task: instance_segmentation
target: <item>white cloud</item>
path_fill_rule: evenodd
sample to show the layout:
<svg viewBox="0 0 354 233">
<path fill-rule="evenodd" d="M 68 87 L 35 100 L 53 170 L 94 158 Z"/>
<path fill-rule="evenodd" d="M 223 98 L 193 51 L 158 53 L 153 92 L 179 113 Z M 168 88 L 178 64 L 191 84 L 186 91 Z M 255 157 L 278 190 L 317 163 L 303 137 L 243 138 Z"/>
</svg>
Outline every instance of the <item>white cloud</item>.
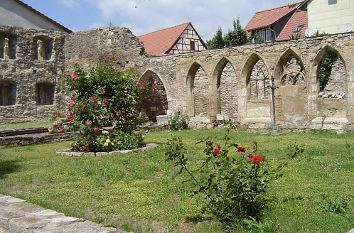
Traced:
<svg viewBox="0 0 354 233">
<path fill-rule="evenodd" d="M 295 1 L 287 0 L 195 0 L 98 0 L 90 0 L 92 4 L 97 6 L 102 15 L 102 21 L 107 23 L 111 21 L 116 26 L 124 26 L 130 28 L 134 34 L 139 35 L 156 30 L 186 22 L 191 22 L 204 40 L 210 39 L 213 35 L 219 26 L 226 32 L 232 26 L 232 21 L 240 16 L 241 23 L 245 25 L 255 12 L 289 3 Z M 60 0 L 63 1 L 74 1 L 72 0 Z"/>
<path fill-rule="evenodd" d="M 76 0 L 60 0 L 60 3 L 69 8 L 74 8 L 77 2 Z"/>
</svg>

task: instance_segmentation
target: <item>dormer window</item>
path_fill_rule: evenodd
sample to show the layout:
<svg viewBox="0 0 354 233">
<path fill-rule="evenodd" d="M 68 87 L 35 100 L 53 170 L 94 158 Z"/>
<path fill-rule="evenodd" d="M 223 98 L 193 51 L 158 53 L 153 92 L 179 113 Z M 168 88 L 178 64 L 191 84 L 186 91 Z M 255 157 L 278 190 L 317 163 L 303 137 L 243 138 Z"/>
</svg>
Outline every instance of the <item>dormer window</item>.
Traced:
<svg viewBox="0 0 354 233">
<path fill-rule="evenodd" d="M 293 32 L 299 32 L 304 28 L 304 24 L 300 24 L 296 26 Z"/>
</svg>

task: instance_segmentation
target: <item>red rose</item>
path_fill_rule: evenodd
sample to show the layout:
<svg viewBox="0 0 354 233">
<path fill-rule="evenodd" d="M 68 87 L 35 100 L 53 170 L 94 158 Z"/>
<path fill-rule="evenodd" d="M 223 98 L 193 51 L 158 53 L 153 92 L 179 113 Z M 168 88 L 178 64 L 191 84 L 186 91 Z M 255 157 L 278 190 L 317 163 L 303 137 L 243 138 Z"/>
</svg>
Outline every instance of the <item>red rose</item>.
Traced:
<svg viewBox="0 0 354 233">
<path fill-rule="evenodd" d="M 92 95 L 92 100 L 95 101 L 99 98 L 97 97 L 99 96 L 95 95 L 93 97 Z"/>
<path fill-rule="evenodd" d="M 157 89 L 157 84 L 154 83 L 152 89 L 154 94 L 155 92 L 156 94 L 158 87 Z"/>
<path fill-rule="evenodd" d="M 69 123 L 72 123 L 73 121 L 73 116 L 70 112 L 70 114 L 67 114 L 66 118 Z"/>
<path fill-rule="evenodd" d="M 69 107 L 73 107 L 77 104 L 75 102 L 71 102 L 70 104 L 69 102 Z"/>
<path fill-rule="evenodd" d="M 71 81 L 75 81 L 78 77 L 78 74 L 75 72 L 74 72 L 71 77 L 71 79 L 70 77 Z"/>
<path fill-rule="evenodd" d="M 105 98 L 104 100 L 103 98 L 103 102 L 102 100 L 103 105 L 107 106 L 109 103 L 109 99 Z"/>
<path fill-rule="evenodd" d="M 93 129 L 96 134 L 99 130 L 100 130 L 98 126 L 94 126 Z"/>
<path fill-rule="evenodd" d="M 117 110 L 116 115 L 119 117 L 123 116 L 123 112 L 122 111 L 118 111 Z"/>
<path fill-rule="evenodd" d="M 214 157 L 218 156 L 219 153 L 221 149 L 221 147 L 218 143 L 217 145 L 213 152 Z"/>
<path fill-rule="evenodd" d="M 251 161 L 252 159 L 252 163 L 258 165 L 263 162 L 264 158 L 263 157 L 259 155 L 254 155 L 256 156 L 252 156 Z"/>
<path fill-rule="evenodd" d="M 71 97 L 70 99 L 71 101 L 75 101 L 75 97 Z"/>
<path fill-rule="evenodd" d="M 246 149 L 244 147 L 238 146 L 237 147 L 237 152 L 246 152 Z"/>
<path fill-rule="evenodd" d="M 146 89 L 146 85 L 144 80 L 141 80 L 141 90 L 145 90 Z"/>
<path fill-rule="evenodd" d="M 61 127 L 59 130 L 60 133 L 65 133 L 65 131 L 64 127 Z"/>
<path fill-rule="evenodd" d="M 86 120 L 85 125 L 88 127 L 92 126 L 91 125 L 91 121 L 90 120 Z"/>
<path fill-rule="evenodd" d="M 215 148 L 213 152 L 213 156 L 215 157 L 218 156 L 218 155 L 220 151 L 218 148 Z"/>
</svg>

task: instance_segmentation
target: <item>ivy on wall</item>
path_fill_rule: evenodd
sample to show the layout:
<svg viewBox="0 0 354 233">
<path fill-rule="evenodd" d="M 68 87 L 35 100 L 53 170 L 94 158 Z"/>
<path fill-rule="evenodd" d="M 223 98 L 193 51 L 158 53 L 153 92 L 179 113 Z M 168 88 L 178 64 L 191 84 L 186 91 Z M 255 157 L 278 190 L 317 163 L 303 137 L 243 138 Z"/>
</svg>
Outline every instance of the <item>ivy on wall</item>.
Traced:
<svg viewBox="0 0 354 233">
<path fill-rule="evenodd" d="M 322 60 L 320 63 L 319 68 L 318 74 L 320 89 L 321 92 L 324 91 L 324 90 L 327 85 L 331 74 L 332 68 L 334 61 L 339 57 L 334 53 L 328 53 Z"/>
</svg>

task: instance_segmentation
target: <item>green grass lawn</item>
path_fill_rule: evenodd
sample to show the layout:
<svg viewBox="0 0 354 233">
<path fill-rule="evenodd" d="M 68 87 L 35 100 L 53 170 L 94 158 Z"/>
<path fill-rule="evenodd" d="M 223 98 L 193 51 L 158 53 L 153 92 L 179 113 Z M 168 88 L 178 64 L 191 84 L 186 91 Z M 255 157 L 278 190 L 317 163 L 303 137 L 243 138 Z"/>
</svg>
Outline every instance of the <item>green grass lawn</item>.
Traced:
<svg viewBox="0 0 354 233">
<path fill-rule="evenodd" d="M 136 232 L 145 232 L 163 230 L 171 232 L 223 232 L 222 227 L 215 221 L 209 218 L 199 218 L 201 198 L 189 196 L 189 184 L 184 182 L 184 176 L 173 179 L 174 173 L 173 165 L 165 161 L 163 145 L 152 151 L 97 158 L 78 158 L 60 157 L 55 154 L 56 149 L 68 147 L 71 142 L 62 142 L 40 145 L 0 149 L 0 193 L 19 197 L 41 206 L 63 212 L 68 215 L 80 217 L 110 226 L 114 226 Z M 264 220 L 258 228 L 267 232 L 346 232 L 354 227 L 354 133 L 339 135 L 327 132 L 294 133 L 278 136 L 272 136 L 243 132 L 233 132 L 231 136 L 233 141 L 250 148 L 252 139 L 258 140 L 259 153 L 265 156 L 268 163 L 273 167 L 287 160 L 288 144 L 295 141 L 305 145 L 305 153 L 289 162 L 282 178 L 271 183 L 269 192 L 273 198 L 269 208 L 264 214 Z M 172 132 L 176 136 L 182 136 L 189 152 L 191 165 L 197 163 L 203 155 L 204 144 L 194 144 L 199 139 L 210 137 L 222 141 L 224 130 L 199 130 L 191 131 Z M 167 131 L 146 134 L 146 142 L 165 143 L 172 133 Z M 328 210 L 345 198 L 350 200 L 345 212 L 337 214 Z M 251 232 L 250 230 L 239 227 L 235 232 Z"/>
<path fill-rule="evenodd" d="M 20 129 L 34 128 L 43 127 L 48 127 L 52 125 L 54 121 L 52 120 L 38 120 L 36 121 L 25 122 L 19 123 L 9 123 L 3 124 L 5 123 L 0 123 L 0 130 Z"/>
</svg>

